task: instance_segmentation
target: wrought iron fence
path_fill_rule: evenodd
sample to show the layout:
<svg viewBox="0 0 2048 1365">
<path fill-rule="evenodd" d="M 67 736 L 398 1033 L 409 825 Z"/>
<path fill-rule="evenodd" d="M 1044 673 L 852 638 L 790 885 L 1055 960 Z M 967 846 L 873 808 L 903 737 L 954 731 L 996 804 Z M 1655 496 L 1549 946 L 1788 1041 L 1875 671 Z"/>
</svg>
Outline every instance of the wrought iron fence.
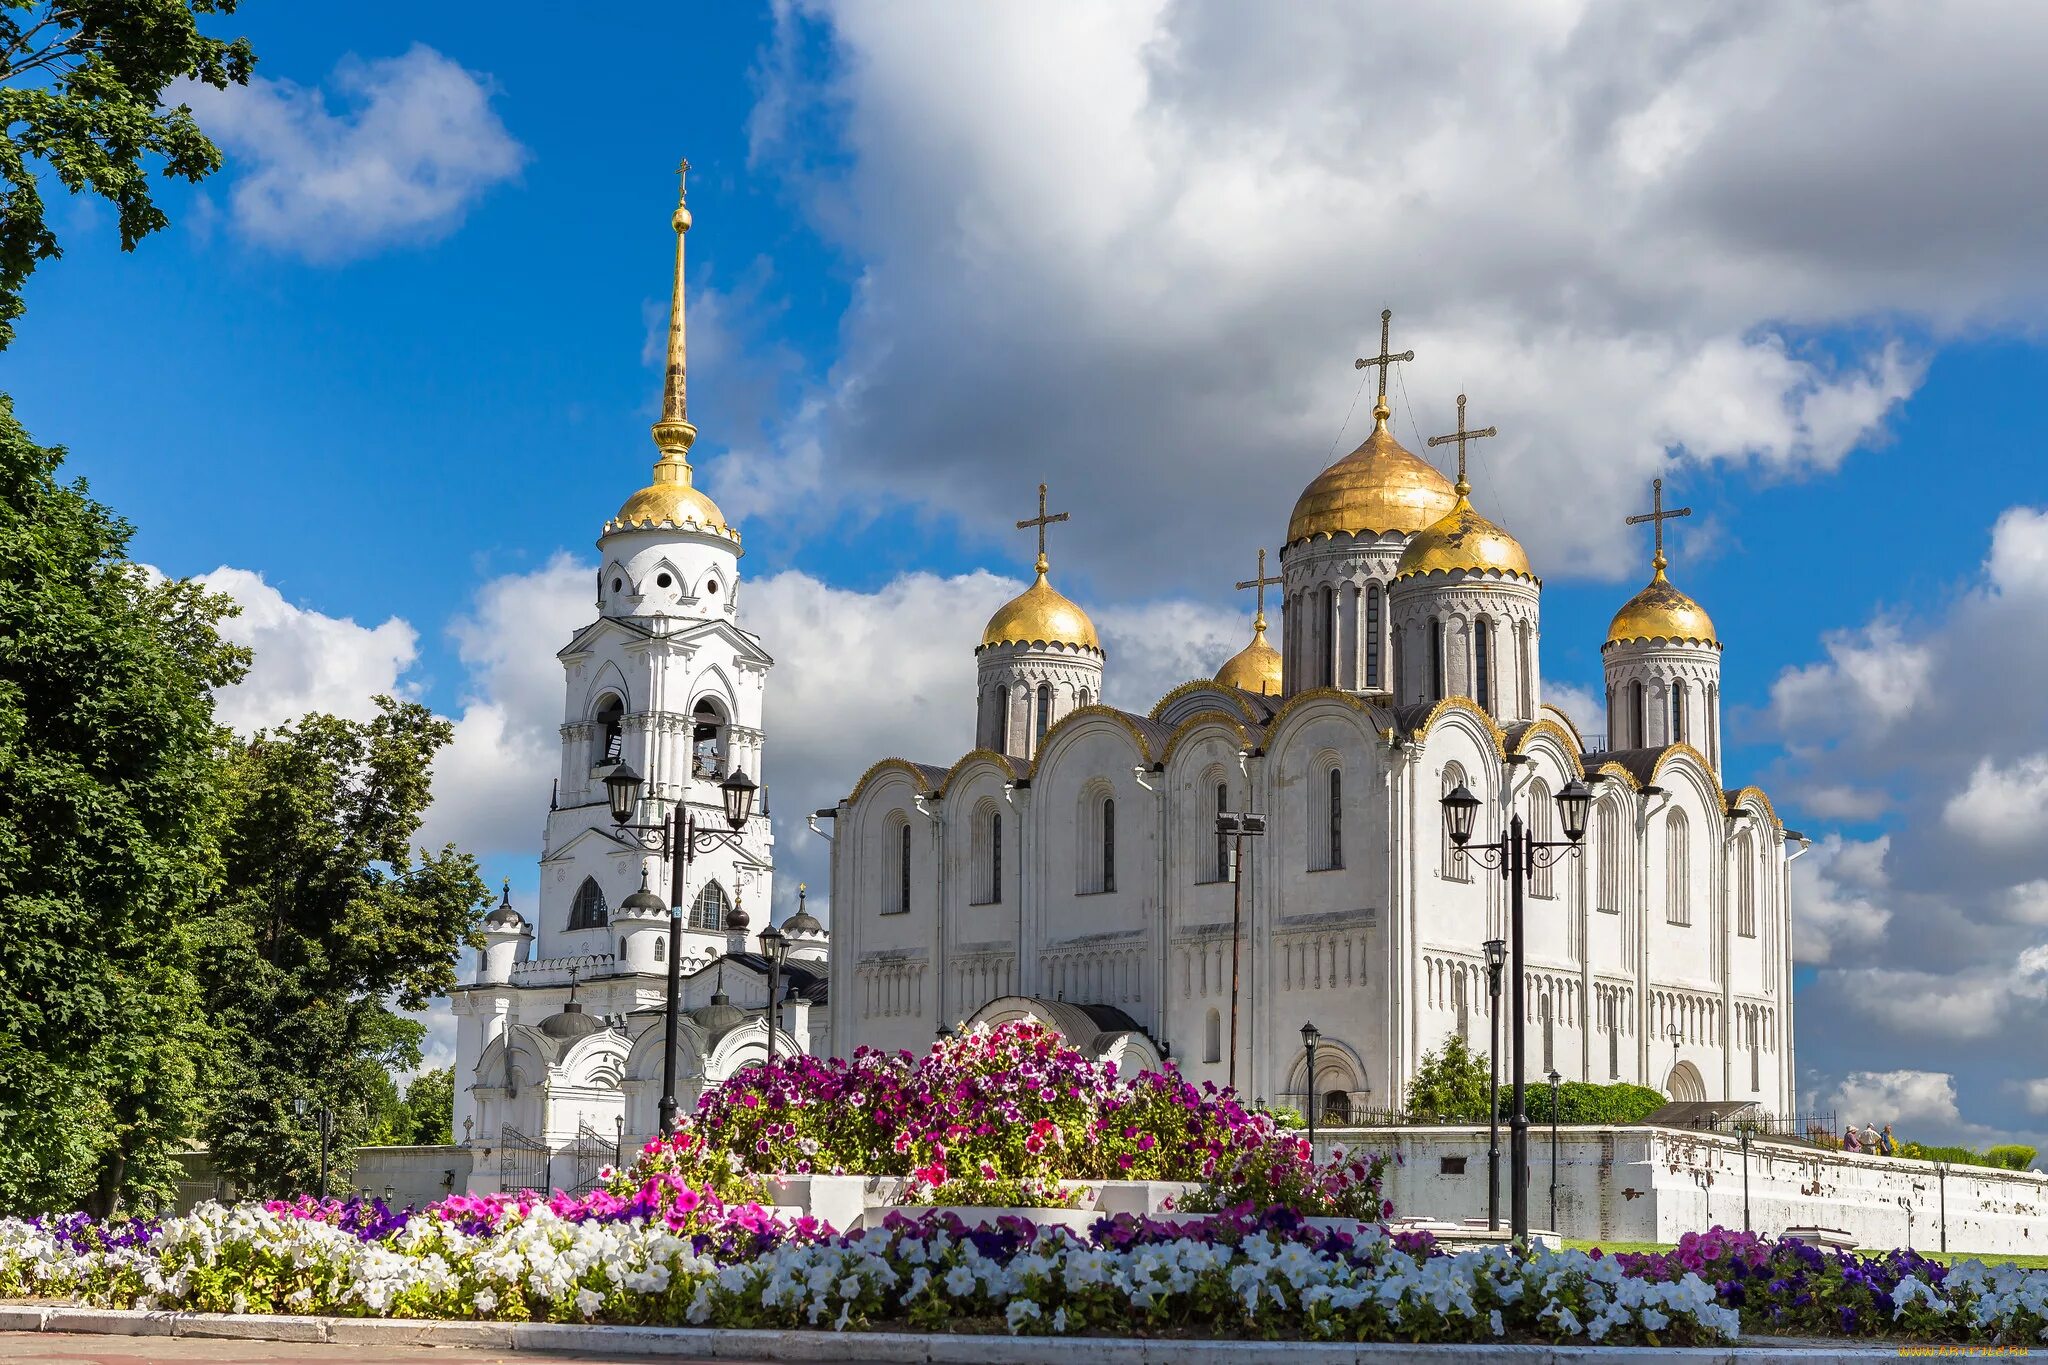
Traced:
<svg viewBox="0 0 2048 1365">
<path fill-rule="evenodd" d="M 1708 1126 L 1713 1131 L 1735 1136 L 1747 1128 L 1754 1140 L 1801 1142 L 1833 1150 L 1842 1146 L 1838 1116 L 1832 1112 L 1783 1115 L 1752 1112 L 1725 1114 Z"/>
<path fill-rule="evenodd" d="M 500 1188 L 506 1190 L 532 1189 L 544 1191 L 549 1188 L 548 1176 L 551 1152 L 545 1144 L 528 1137 L 513 1127 L 507 1125 L 501 1128 L 498 1144 Z"/>
<path fill-rule="evenodd" d="M 588 1121 L 580 1121 L 576 1139 L 566 1149 L 573 1161 L 575 1182 L 570 1193 L 582 1193 L 595 1187 L 604 1168 L 615 1163 L 618 1157 L 618 1148 L 614 1139 L 601 1135 Z"/>
</svg>

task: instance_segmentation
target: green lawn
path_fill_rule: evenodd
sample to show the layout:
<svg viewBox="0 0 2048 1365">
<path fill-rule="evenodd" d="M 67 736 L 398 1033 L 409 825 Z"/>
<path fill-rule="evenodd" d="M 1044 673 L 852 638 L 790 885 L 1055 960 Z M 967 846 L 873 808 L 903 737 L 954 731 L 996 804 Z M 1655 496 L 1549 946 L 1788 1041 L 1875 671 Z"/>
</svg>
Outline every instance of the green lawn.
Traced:
<svg viewBox="0 0 2048 1365">
<path fill-rule="evenodd" d="M 1920 1248 L 1921 1253 L 1932 1260 L 1952 1265 L 1967 1260 L 1980 1260 L 1992 1264 L 2010 1264 L 2029 1269 L 2048 1269 L 2048 1254 L 2014 1255 L 1988 1255 L 1965 1253 L 1940 1253 Z M 1568 1240 L 1563 1243 L 1567 1249 L 1589 1251 L 1597 1248 L 1606 1253 L 1659 1253 L 1672 1250 L 1674 1244 L 1617 1241 L 1601 1242 Z M 1891 1248 L 1862 1249 L 1860 1254 L 1875 1255 Z"/>
</svg>

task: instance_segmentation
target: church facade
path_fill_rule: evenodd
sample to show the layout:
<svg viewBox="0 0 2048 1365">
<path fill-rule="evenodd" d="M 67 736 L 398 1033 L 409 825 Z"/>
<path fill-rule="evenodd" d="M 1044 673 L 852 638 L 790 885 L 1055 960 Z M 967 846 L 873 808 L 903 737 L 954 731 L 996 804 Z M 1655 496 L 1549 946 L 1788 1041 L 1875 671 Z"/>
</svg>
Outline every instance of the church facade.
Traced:
<svg viewBox="0 0 2048 1365">
<path fill-rule="evenodd" d="M 683 978 L 679 1096 L 686 1111 L 701 1089 L 766 1056 L 771 1027 L 780 1053 L 828 1050 L 826 931 L 802 908 L 781 929 L 790 944 L 771 1021 L 768 962 L 759 949 L 773 900 L 773 845 L 766 788 L 737 840 L 697 852 L 689 865 L 678 928 L 671 925 L 671 865 L 611 816 L 603 778 L 624 763 L 644 780 L 634 824 L 657 827 L 680 808 L 706 829 L 727 830 L 719 784 L 733 771 L 761 775 L 765 749 L 764 704 L 773 658 L 740 621 L 740 533 L 693 483 L 688 453 L 697 432 L 687 416 L 683 247 L 691 213 L 679 203 L 668 358 L 652 481 L 630 497 L 601 530 L 593 618 L 559 651 L 564 688 L 560 767 L 546 814 L 538 900 L 529 915 L 506 901 L 487 917 L 475 978 L 453 994 L 457 1031 L 455 1136 L 479 1152 L 477 1187 L 575 1183 L 540 1153 L 627 1146 L 657 1132 L 669 960 L 678 959 Z"/>
<path fill-rule="evenodd" d="M 1618 610 L 1604 644 L 1608 733 L 1587 735 L 1542 698 L 1540 581 L 1515 538 L 1475 509 L 1463 469 L 1467 431 L 1460 398 L 1456 483 L 1396 442 L 1386 421 L 1384 337 L 1374 429 L 1363 444 L 1315 477 L 1294 502 L 1275 579 L 1260 571 L 1252 642 L 1211 677 L 1182 684 L 1141 715 L 1100 704 L 1107 656 L 1087 613 L 1051 586 L 1041 515 L 1034 582 L 992 617 L 976 654 L 977 732 L 950 764 L 883 758 L 833 810 L 831 1032 L 835 1047 L 923 1048 L 941 1028 L 1035 1015 L 1093 1054 L 1141 1067 L 1171 1055 L 1188 1075 L 1337 1121 L 1400 1106 L 1421 1059 L 1456 1034 L 1485 1054 L 1492 1024 L 1483 944 L 1508 937 L 1508 886 L 1449 841 L 1439 801 L 1461 783 L 1482 800 L 1473 841 L 1496 839 L 1519 812 L 1539 839 L 1562 839 L 1553 797 L 1576 777 L 1596 794 L 1583 846 L 1531 874 L 1526 905 L 1527 1080 L 1636 1081 L 1682 1099 L 1748 1099 L 1781 1114 L 1795 1107 L 1788 866 L 1797 846 L 1762 791 L 1723 777 L 1719 709 L 1722 646 L 1705 611 L 1666 577 L 1660 490 L 1652 581 Z M 1241 840 L 1218 832 L 1218 813 L 1262 815 L 1264 834 Z M 1268 641 L 1263 592 L 1281 588 L 1284 626 L 1278 647 Z M 1316 1075 L 1307 1075 L 1301 1028 L 1320 1029 Z"/>
</svg>

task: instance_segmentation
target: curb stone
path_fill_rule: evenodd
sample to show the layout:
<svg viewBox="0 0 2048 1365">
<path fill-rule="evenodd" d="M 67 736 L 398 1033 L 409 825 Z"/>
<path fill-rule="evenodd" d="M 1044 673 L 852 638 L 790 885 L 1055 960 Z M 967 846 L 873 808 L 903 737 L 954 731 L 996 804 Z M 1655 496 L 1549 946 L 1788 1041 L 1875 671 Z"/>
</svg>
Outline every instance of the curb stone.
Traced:
<svg viewBox="0 0 2048 1365">
<path fill-rule="evenodd" d="M 1694 1365 L 1831 1365 L 1844 1360 L 1897 1360 L 1900 1343 L 1835 1345 L 1779 1338 L 1753 1338 L 1734 1346 L 1685 1348 L 1518 1345 L 1200 1341 L 721 1329 L 179 1313 L 0 1304 L 0 1331 L 206 1338 L 367 1345 L 399 1344 L 665 1357 L 674 1362 L 746 1360 L 808 1365 L 858 1360 L 863 1365 L 1259 1365 L 1441 1365 L 1453 1361 L 1476 1360 L 1531 1365 L 1631 1365 L 1671 1359 Z"/>
</svg>

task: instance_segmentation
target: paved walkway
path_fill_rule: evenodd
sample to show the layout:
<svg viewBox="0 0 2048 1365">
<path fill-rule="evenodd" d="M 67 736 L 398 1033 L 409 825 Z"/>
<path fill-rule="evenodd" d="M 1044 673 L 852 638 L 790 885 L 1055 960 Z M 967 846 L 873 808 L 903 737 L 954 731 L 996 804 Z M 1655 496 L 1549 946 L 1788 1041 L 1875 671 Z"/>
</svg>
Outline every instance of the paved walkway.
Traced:
<svg viewBox="0 0 2048 1365">
<path fill-rule="evenodd" d="M 335 1365 L 410 1365 L 431 1360 L 446 1365 L 489 1365 L 493 1362 L 554 1362 L 558 1365 L 645 1365 L 645 1358 L 529 1352 L 424 1345 L 370 1347 L 330 1344 L 172 1338 L 155 1340 L 79 1334 L 33 1334 L 0 1332 L 0 1362 L 48 1362 L 52 1365 L 181 1365 L 201 1361 L 213 1365 L 267 1365 L 271 1362 L 331 1362 Z"/>
</svg>

